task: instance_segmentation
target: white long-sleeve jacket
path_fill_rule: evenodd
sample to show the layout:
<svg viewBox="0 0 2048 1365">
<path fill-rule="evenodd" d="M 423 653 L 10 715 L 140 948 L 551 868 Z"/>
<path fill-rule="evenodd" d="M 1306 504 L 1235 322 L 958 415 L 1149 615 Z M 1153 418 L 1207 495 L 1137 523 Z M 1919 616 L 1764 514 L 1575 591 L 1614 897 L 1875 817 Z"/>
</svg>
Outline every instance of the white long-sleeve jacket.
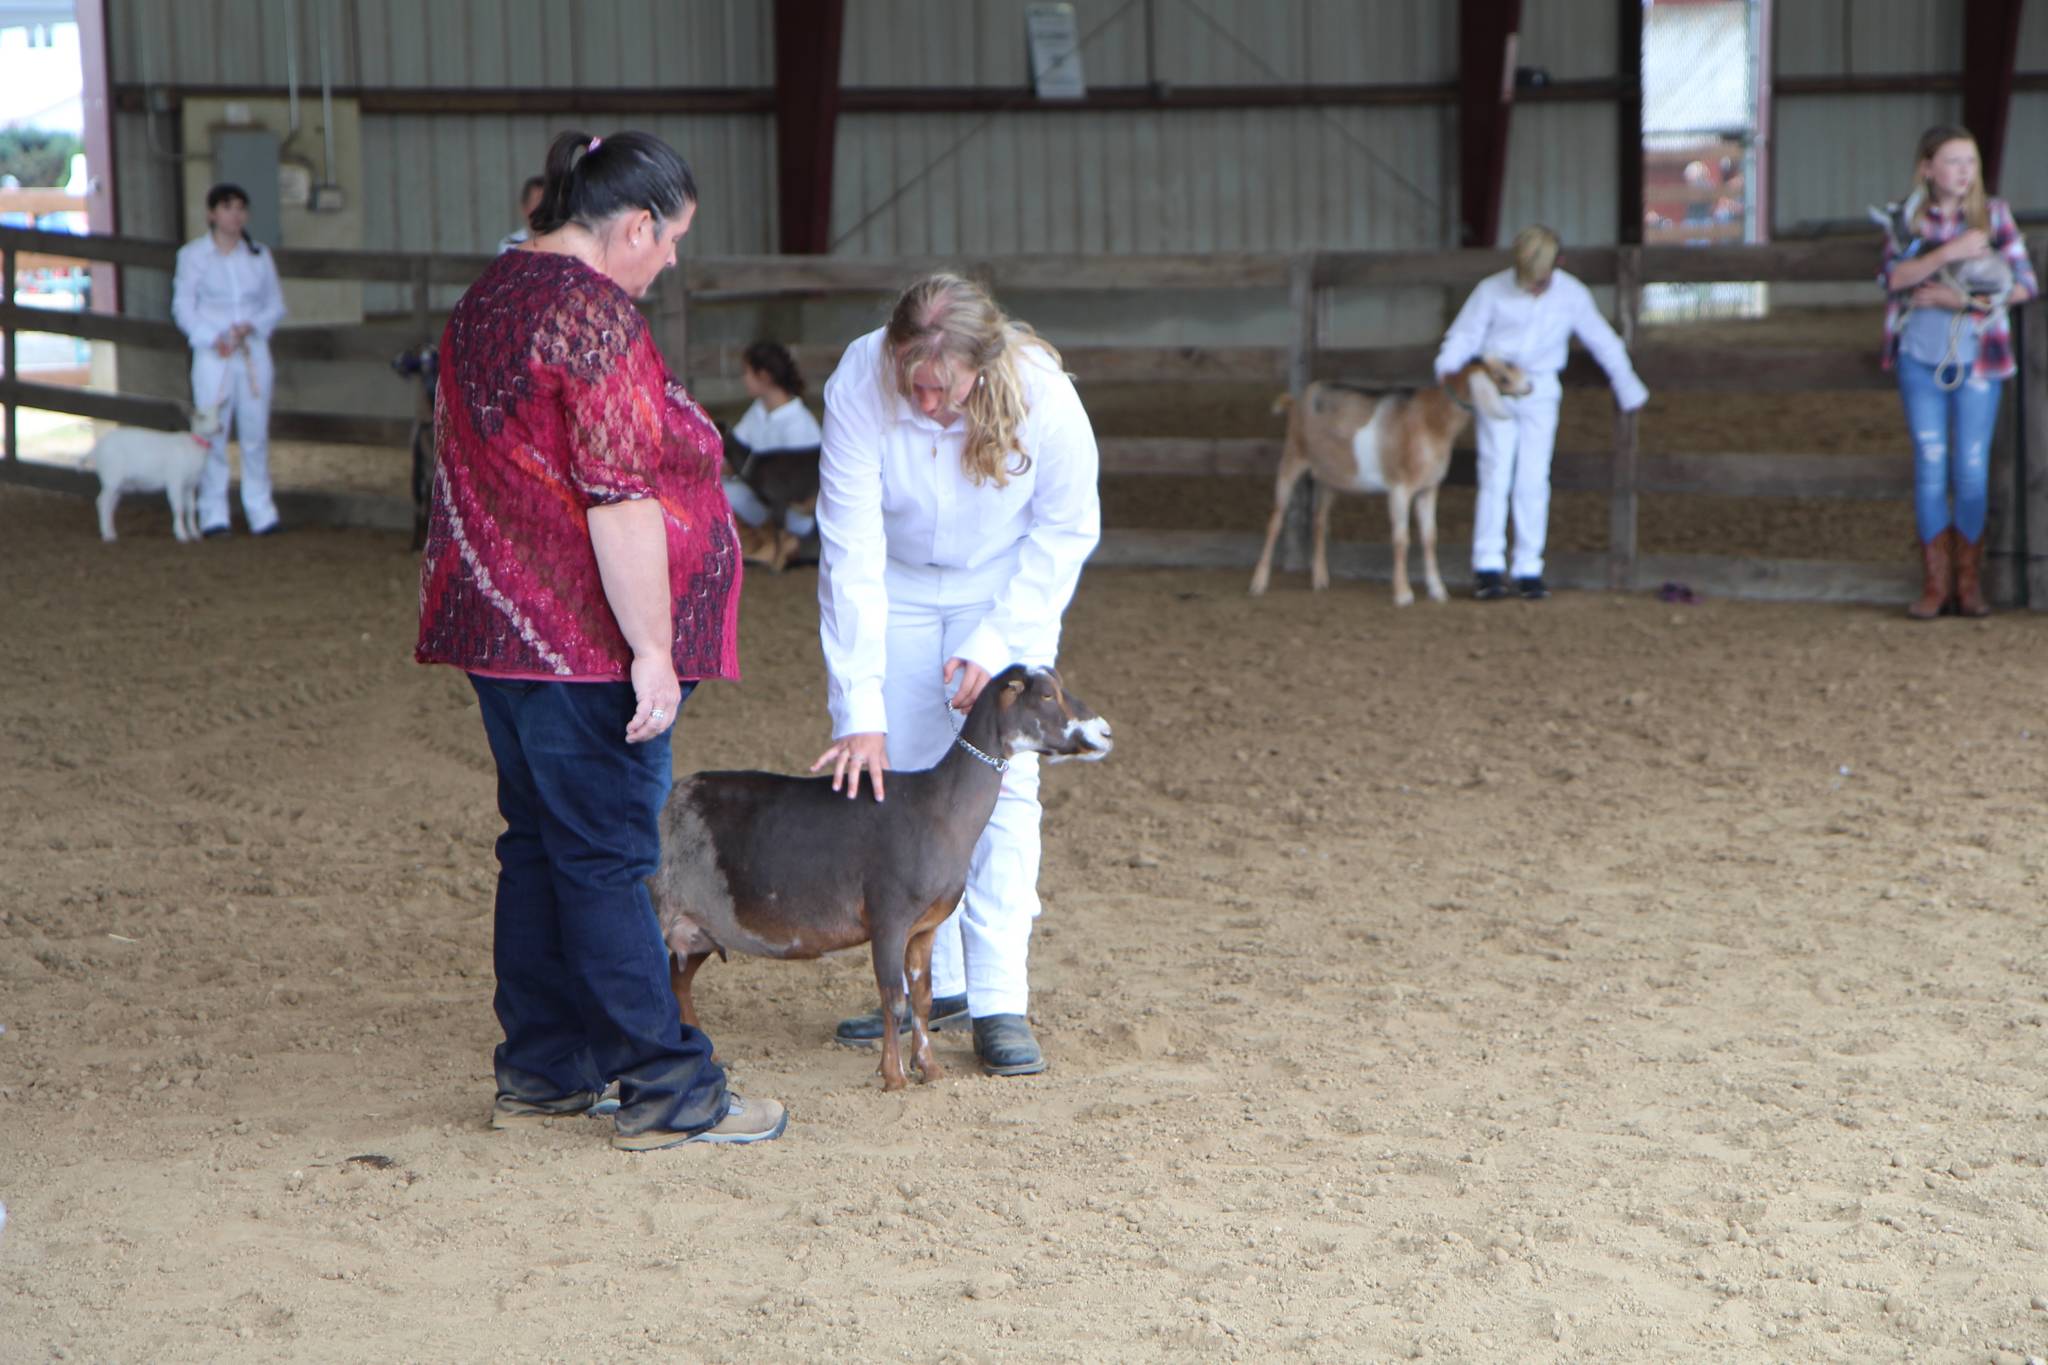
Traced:
<svg viewBox="0 0 2048 1365">
<path fill-rule="evenodd" d="M 1541 295 L 1533 295 L 1518 286 L 1511 268 L 1486 277 L 1473 290 L 1446 333 L 1434 366 L 1439 377 L 1449 375 L 1483 354 L 1516 364 L 1533 377 L 1553 375 L 1565 368 L 1570 338 L 1576 335 L 1609 377 L 1620 408 L 1631 412 L 1647 401 L 1648 391 L 1634 371 L 1624 344 L 1600 312 L 1585 284 L 1561 269 L 1554 271 L 1550 284 Z"/>
<path fill-rule="evenodd" d="M 889 607 L 885 576 L 886 562 L 973 570 L 1011 555 L 1015 570 L 996 591 L 988 612 L 956 653 L 993 674 L 1017 661 L 1050 662 L 1061 620 L 1086 559 L 1100 538 L 1099 456 L 1092 428 L 1071 381 L 1039 347 L 1022 347 L 1017 364 L 1028 410 L 1019 438 L 1032 463 L 1002 486 L 973 483 L 962 467 L 965 421 L 943 429 L 897 393 L 885 369 L 881 329 L 853 341 L 826 385 L 819 503 L 821 631 L 834 736 L 887 731 L 883 692 Z"/>
<path fill-rule="evenodd" d="M 172 316 L 195 350 L 210 348 L 221 334 L 236 323 L 250 323 L 253 337 L 266 341 L 287 313 L 273 255 L 267 248 L 258 254 L 244 241 L 227 253 L 219 252 L 209 233 L 185 244 L 178 252 L 174 274 Z"/>
</svg>

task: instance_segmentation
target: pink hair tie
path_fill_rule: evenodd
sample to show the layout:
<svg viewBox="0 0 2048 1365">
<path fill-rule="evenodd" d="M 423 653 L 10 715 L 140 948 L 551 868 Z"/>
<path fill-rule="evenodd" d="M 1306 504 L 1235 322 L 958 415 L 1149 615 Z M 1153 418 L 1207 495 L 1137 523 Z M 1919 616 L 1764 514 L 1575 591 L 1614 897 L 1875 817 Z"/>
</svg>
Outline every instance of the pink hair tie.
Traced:
<svg viewBox="0 0 2048 1365">
<path fill-rule="evenodd" d="M 597 151 L 602 141 L 602 137 L 592 137 L 586 148 L 586 155 L 593 154 Z"/>
</svg>

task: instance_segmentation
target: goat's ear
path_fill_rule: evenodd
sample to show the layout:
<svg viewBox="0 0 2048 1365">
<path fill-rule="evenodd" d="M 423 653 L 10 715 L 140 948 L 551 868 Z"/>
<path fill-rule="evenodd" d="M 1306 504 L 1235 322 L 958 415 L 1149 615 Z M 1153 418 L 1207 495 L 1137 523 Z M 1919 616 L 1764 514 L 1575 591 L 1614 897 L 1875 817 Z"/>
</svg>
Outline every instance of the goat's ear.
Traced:
<svg viewBox="0 0 2048 1365">
<path fill-rule="evenodd" d="M 1003 689 L 1006 698 L 1014 700 L 1017 696 L 1021 695 L 1026 688 L 1028 679 L 1021 677 L 1017 677 L 1008 682 Z"/>
</svg>

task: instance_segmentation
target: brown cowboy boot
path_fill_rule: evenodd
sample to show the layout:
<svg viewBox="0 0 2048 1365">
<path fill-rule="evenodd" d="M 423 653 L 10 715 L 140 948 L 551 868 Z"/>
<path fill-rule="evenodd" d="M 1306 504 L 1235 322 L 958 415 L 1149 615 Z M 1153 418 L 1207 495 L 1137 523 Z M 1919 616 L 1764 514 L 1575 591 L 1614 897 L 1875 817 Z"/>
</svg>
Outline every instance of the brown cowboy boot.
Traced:
<svg viewBox="0 0 2048 1365">
<path fill-rule="evenodd" d="M 1920 597 L 1908 607 L 1908 615 L 1915 620 L 1932 620 L 1939 616 L 1949 605 L 1953 591 L 1953 574 L 1952 543 L 1958 538 L 1951 527 L 1940 532 L 1931 540 L 1922 542 L 1924 582 Z"/>
<path fill-rule="evenodd" d="M 1971 618 L 1981 618 L 1992 614 L 1983 593 L 1981 575 L 1984 545 L 1982 538 L 1974 542 L 1964 540 L 1959 531 L 1952 530 L 1955 566 L 1956 609 L 1959 615 Z"/>
</svg>

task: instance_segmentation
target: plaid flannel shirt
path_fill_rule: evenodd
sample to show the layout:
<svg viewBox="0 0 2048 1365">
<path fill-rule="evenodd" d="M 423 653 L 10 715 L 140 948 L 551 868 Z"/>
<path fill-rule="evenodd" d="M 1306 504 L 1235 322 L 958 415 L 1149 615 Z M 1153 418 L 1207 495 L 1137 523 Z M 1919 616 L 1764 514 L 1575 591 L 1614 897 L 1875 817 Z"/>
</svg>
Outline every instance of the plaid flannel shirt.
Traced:
<svg viewBox="0 0 2048 1365">
<path fill-rule="evenodd" d="M 1988 201 L 1989 237 L 1992 248 L 2012 266 L 2015 288 L 2024 287 L 2032 299 L 2039 296 L 2039 287 L 2021 234 L 2006 202 L 1995 198 Z M 1985 381 L 2011 378 L 2015 372 L 2009 315 L 2002 309 L 1987 316 L 1972 312 L 1984 320 L 1972 377 Z M 1889 292 L 1890 271 L 1899 257 L 1888 238 L 1877 280 L 1888 290 L 1883 361 L 1886 371 L 1895 367 L 1910 291 Z M 1923 212 L 1921 238 L 1923 253 L 1962 233 L 1967 225 L 1960 210 L 1950 213 L 1930 204 Z"/>
</svg>

